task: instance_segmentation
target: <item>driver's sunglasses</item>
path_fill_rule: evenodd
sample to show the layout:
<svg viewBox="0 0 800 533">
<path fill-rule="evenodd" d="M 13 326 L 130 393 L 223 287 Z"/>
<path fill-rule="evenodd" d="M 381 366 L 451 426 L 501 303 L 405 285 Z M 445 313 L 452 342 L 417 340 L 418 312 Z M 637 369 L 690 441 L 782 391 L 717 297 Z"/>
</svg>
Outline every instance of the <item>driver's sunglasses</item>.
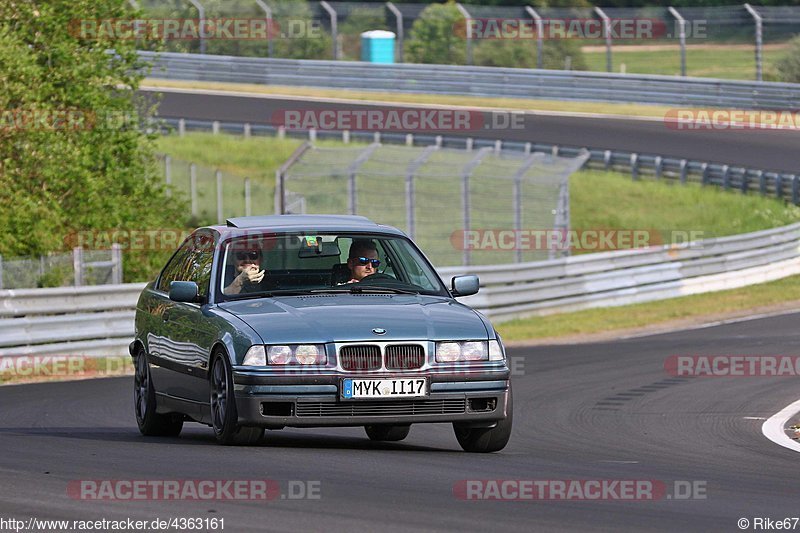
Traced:
<svg viewBox="0 0 800 533">
<path fill-rule="evenodd" d="M 236 252 L 235 256 L 237 260 L 247 260 L 245 259 L 256 260 L 261 257 L 261 253 L 257 251 L 250 251 L 248 252 Z"/>
<path fill-rule="evenodd" d="M 371 263 L 373 268 L 377 269 L 380 265 L 381 261 L 377 259 L 373 259 L 364 257 L 360 257 L 356 258 L 358 261 L 358 265 L 365 266 Z"/>
</svg>

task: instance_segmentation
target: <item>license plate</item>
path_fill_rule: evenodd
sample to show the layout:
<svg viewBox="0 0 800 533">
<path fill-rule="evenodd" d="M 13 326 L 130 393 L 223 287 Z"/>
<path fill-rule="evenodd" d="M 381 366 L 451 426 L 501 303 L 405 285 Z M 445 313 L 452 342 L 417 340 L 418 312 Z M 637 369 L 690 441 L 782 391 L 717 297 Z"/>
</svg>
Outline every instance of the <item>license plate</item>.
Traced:
<svg viewBox="0 0 800 533">
<path fill-rule="evenodd" d="M 342 379 L 341 394 L 342 399 L 407 398 L 428 396 L 428 378 L 387 379 L 349 379 Z"/>
</svg>

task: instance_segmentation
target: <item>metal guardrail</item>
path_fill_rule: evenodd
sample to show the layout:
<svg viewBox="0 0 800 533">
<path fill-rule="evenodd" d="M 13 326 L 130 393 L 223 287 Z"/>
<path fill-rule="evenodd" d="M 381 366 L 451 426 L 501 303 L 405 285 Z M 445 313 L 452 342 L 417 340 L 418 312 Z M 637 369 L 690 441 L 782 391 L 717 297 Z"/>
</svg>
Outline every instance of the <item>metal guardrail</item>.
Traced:
<svg viewBox="0 0 800 533">
<path fill-rule="evenodd" d="M 594 307 L 623 305 L 737 287 L 766 281 L 800 273 L 800 222 L 788 226 L 745 234 L 675 245 L 588 254 L 546 261 L 495 266 L 453 267 L 439 268 L 438 272 L 447 281 L 452 276 L 468 273 L 480 275 L 482 292 L 462 299 L 497 322 L 525 316 L 570 311 Z M 113 286 L 12 291 L 0 291 L 0 308 L 6 318 L 0 320 L 0 356 L 36 354 L 123 355 L 133 335 L 133 310 L 143 283 Z"/>
<path fill-rule="evenodd" d="M 495 97 L 635 103 L 701 107 L 723 107 L 763 109 L 800 110 L 800 84 L 744 81 L 652 75 L 634 75 L 606 73 L 443 65 L 403 64 L 381 65 L 359 62 L 273 59 L 191 54 L 141 52 L 139 56 L 153 63 L 151 77 L 179 80 L 251 83 L 255 84 L 353 89 L 357 90 Z"/>
</svg>

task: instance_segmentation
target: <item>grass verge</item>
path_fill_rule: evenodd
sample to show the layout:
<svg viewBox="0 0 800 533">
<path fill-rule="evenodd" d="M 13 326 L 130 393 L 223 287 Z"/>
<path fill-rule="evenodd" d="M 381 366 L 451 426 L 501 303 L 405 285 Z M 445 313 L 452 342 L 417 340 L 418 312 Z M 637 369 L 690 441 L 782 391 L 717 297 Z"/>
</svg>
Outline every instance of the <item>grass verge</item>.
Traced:
<svg viewBox="0 0 800 533">
<path fill-rule="evenodd" d="M 717 316 L 785 303 L 797 302 L 800 309 L 800 276 L 792 276 L 776 281 L 730 290 L 610 308 L 601 308 L 516 320 L 498 324 L 497 328 L 504 340 L 513 342 L 547 338 L 555 338 L 625 330 L 689 320 L 694 324 L 700 323 L 701 319 L 712 320 Z"/>
<path fill-rule="evenodd" d="M 0 358 L 0 385 L 31 383 L 55 381 L 66 381 L 87 379 L 103 377 L 115 377 L 132 375 L 134 368 L 130 356 L 89 357 L 60 355 L 52 356 L 32 356 L 6 357 Z"/>
</svg>

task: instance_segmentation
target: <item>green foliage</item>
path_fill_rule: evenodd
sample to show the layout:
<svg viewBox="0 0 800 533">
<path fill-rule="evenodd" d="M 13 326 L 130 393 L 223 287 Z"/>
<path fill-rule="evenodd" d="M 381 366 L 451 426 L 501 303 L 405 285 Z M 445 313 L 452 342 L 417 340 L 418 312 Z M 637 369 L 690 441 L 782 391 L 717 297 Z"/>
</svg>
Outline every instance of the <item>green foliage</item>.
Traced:
<svg viewBox="0 0 800 533">
<path fill-rule="evenodd" d="M 451 64 L 464 64 L 466 60 L 465 20 L 456 6 L 454 1 L 450 0 L 445 4 L 432 4 L 425 9 L 414 23 L 410 31 L 410 36 L 407 46 L 407 60 L 414 63 Z"/>
<path fill-rule="evenodd" d="M 798 83 L 800 83 L 800 35 L 790 41 L 790 47 L 785 53 L 777 62 L 774 68 L 780 81 Z"/>
<path fill-rule="evenodd" d="M 474 60 L 476 65 L 517 68 L 537 68 L 537 49 L 535 40 L 488 39 L 479 42 L 475 49 Z M 566 57 L 570 57 L 571 70 L 586 70 L 587 66 L 578 42 L 570 40 L 545 40 L 543 48 L 543 69 L 565 69 Z"/>
<path fill-rule="evenodd" d="M 157 228 L 183 220 L 184 206 L 178 202 L 166 203 L 163 188 L 153 178 L 152 140 L 141 132 L 140 122 L 152 109 L 134 96 L 143 75 L 133 40 L 84 39 L 74 30 L 77 20 L 131 17 L 129 10 L 119 0 L 56 0 L 19 2 L 7 0 L 0 8 L 0 102 L 0 254 L 8 256 L 38 255 L 67 248 L 67 238 L 72 232 L 114 228 Z M 131 275 L 137 275 L 137 265 L 131 265 Z M 113 57 L 106 51 L 115 48 Z"/>
</svg>

